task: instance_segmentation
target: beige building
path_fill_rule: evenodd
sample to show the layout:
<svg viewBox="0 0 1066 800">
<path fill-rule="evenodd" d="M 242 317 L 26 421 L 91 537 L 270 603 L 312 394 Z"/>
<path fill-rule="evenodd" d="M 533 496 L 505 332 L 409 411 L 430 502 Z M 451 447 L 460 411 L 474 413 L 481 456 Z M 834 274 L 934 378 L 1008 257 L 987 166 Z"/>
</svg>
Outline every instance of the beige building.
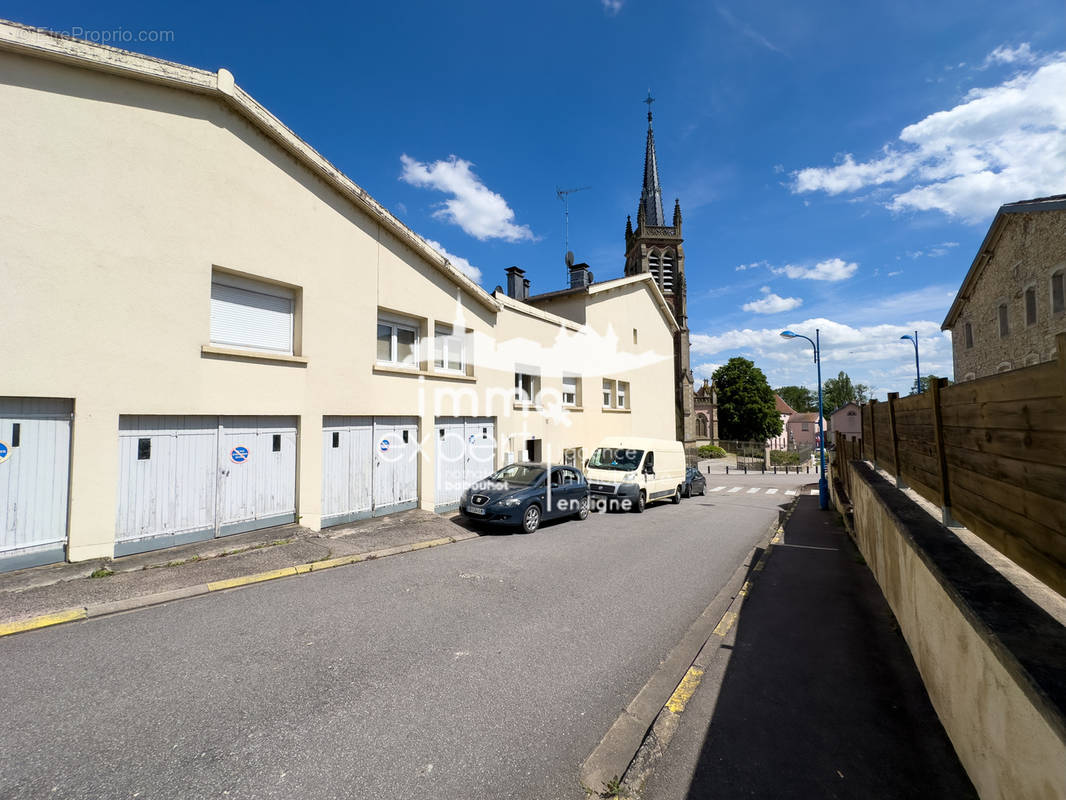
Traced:
<svg viewBox="0 0 1066 800">
<path fill-rule="evenodd" d="M 942 325 L 942 329 L 951 331 L 955 381 L 964 381 L 1056 359 L 1055 335 L 1066 330 L 1066 194 L 1008 204 L 1000 208 L 982 244 Z"/>
<path fill-rule="evenodd" d="M 653 278 L 643 275 L 594 284 L 570 302 L 583 313 L 563 315 L 478 287 L 248 95 L 227 71 L 208 72 L 5 23 L 0 26 L 0 276 L 9 298 L 5 322 L 5 377 L 0 398 L 0 569 L 129 553 L 293 521 L 312 528 L 414 507 L 439 511 L 454 507 L 461 489 L 507 461 L 530 458 L 580 462 L 604 435 L 675 436 L 674 343 L 678 325 Z"/>
</svg>

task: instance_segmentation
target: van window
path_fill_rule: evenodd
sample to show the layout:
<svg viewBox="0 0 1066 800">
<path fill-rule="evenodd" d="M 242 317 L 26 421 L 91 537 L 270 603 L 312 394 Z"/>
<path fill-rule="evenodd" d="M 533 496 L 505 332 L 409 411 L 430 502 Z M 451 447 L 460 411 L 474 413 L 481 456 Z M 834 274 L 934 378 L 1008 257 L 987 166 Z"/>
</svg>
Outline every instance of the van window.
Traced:
<svg viewBox="0 0 1066 800">
<path fill-rule="evenodd" d="M 626 472 L 637 470 L 645 451 L 641 450 L 606 448 L 597 448 L 588 462 L 588 467 L 594 469 L 616 470 Z"/>
<path fill-rule="evenodd" d="M 646 458 L 644 467 L 645 471 L 652 472 L 654 471 L 654 452 L 649 451 Z"/>
</svg>

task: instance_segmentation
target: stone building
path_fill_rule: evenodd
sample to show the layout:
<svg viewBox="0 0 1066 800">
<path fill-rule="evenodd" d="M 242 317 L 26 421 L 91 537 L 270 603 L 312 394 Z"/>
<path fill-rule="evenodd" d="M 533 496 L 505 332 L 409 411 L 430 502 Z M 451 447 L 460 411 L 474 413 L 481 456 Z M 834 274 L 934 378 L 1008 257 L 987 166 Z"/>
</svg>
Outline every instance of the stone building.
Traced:
<svg viewBox="0 0 1066 800">
<path fill-rule="evenodd" d="M 1066 194 L 1006 204 L 1001 206 L 973 261 L 941 329 L 951 331 L 955 381 L 964 381 L 1056 359 L 1055 335 L 1066 330 L 1066 295 L 1063 288 L 1066 271 Z"/>
<path fill-rule="evenodd" d="M 704 379 L 703 385 L 694 392 L 694 404 L 697 444 L 717 444 L 718 438 L 718 412 L 716 389 L 708 380 Z"/>
<path fill-rule="evenodd" d="M 694 380 L 690 365 L 690 335 L 687 319 L 687 300 L 680 200 L 675 200 L 671 224 L 667 224 L 664 214 L 652 123 L 651 104 L 654 100 L 648 95 L 648 124 L 642 192 L 637 215 L 637 227 L 633 228 L 631 217 L 627 217 L 625 237 L 626 253 L 625 276 L 651 274 L 671 307 L 678 329 L 675 335 L 674 357 L 677 439 L 689 445 L 685 450 L 691 450 L 699 436 L 696 426 Z"/>
</svg>

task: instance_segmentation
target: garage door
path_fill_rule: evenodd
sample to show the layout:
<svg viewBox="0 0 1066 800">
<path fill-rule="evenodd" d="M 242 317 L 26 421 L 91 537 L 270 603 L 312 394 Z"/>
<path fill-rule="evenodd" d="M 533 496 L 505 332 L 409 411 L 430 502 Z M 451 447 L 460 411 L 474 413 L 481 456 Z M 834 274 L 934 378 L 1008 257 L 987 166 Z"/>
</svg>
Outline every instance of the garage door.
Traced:
<svg viewBox="0 0 1066 800">
<path fill-rule="evenodd" d="M 326 416 L 323 422 L 323 526 L 335 525 L 363 518 L 415 508 L 418 503 L 418 426 L 416 417 Z"/>
<path fill-rule="evenodd" d="M 71 400 L 28 398 L 0 398 L 0 571 L 22 568 L 64 561 L 67 538 L 67 523 L 72 405 Z"/>
<path fill-rule="evenodd" d="M 120 556 L 295 521 L 296 420 L 292 417 L 142 416 L 120 416 L 119 448 L 120 468 L 115 554 Z"/>
<path fill-rule="evenodd" d="M 473 483 L 491 474 L 495 468 L 495 426 L 493 418 L 458 418 L 440 417 L 436 419 L 435 442 L 435 460 L 436 482 L 435 508 L 439 513 L 457 508 L 461 493 Z"/>
</svg>

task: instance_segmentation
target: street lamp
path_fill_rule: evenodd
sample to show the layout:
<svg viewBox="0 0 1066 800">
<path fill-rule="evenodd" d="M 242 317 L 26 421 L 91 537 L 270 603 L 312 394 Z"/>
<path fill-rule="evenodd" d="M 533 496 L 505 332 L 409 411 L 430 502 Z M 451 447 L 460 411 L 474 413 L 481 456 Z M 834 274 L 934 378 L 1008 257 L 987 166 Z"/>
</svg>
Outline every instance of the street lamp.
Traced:
<svg viewBox="0 0 1066 800">
<path fill-rule="evenodd" d="M 820 368 L 820 334 L 817 328 L 815 340 L 788 330 L 781 332 L 780 336 L 787 339 L 802 338 L 811 343 L 814 350 L 814 360 L 817 367 L 818 389 L 818 420 L 820 455 L 819 502 L 821 510 L 828 510 L 828 486 L 826 476 L 825 448 L 823 422 L 823 401 L 822 384 Z"/>
<path fill-rule="evenodd" d="M 917 393 L 922 394 L 922 383 L 919 362 L 918 332 L 916 330 L 913 335 L 908 334 L 900 337 L 901 340 L 911 340 L 913 344 L 915 352 L 916 373 L 917 381 Z"/>
</svg>

